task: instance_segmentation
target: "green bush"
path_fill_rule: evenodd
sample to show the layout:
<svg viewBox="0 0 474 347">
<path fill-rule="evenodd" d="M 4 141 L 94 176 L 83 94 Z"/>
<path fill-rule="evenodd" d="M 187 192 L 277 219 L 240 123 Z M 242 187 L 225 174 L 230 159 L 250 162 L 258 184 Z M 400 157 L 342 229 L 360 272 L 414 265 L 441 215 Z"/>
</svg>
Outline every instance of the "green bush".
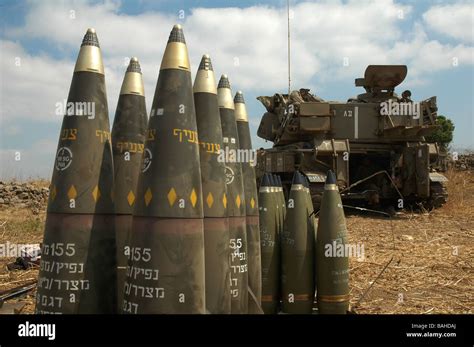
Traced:
<svg viewBox="0 0 474 347">
<path fill-rule="evenodd" d="M 445 149 L 448 149 L 449 144 L 453 141 L 453 134 L 455 127 L 452 121 L 448 118 L 440 114 L 437 118 L 437 123 L 440 127 L 431 134 L 425 137 L 428 142 L 436 142 Z"/>
</svg>

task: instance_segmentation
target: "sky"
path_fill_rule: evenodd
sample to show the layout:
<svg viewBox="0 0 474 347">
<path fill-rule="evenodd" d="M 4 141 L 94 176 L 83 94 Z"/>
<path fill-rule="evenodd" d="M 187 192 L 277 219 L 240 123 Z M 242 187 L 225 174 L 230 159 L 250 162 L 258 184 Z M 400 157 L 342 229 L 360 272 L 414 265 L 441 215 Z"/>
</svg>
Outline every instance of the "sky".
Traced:
<svg viewBox="0 0 474 347">
<path fill-rule="evenodd" d="M 142 67 L 147 107 L 150 110 L 163 53 L 172 25 L 182 23 L 189 52 L 193 79 L 202 54 L 210 54 L 217 78 L 224 73 L 228 74 L 233 91 L 242 90 L 247 104 L 254 147 L 271 147 L 270 143 L 257 137 L 256 133 L 264 108 L 255 98 L 260 95 L 271 95 L 288 90 L 287 55 L 287 15 L 286 0 L 262 1 L 241 0 L 81 1 L 32 1 L 0 0 L 0 179 L 50 178 L 52 171 L 62 117 L 56 114 L 56 104 L 67 98 L 75 63 L 82 39 L 88 27 L 96 28 L 103 55 L 110 120 L 112 125 L 120 88 L 129 57 L 138 56 Z M 323 99 L 344 101 L 364 91 L 354 86 L 354 78 L 363 77 L 366 66 L 372 64 L 404 64 L 408 66 L 407 79 L 396 91 L 411 90 L 413 99 L 419 101 L 437 95 L 439 113 L 452 119 L 456 127 L 452 147 L 457 150 L 474 148 L 474 6 L 472 1 L 359 0 L 304 1 L 290 0 L 291 62 L 291 89 L 308 88 Z"/>
</svg>

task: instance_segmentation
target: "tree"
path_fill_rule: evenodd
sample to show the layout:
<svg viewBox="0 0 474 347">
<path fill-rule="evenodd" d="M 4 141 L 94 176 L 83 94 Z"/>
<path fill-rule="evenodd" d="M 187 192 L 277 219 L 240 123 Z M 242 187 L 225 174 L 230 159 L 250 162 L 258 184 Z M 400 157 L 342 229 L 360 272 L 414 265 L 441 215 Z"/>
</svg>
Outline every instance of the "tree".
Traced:
<svg viewBox="0 0 474 347">
<path fill-rule="evenodd" d="M 425 137 L 428 142 L 435 142 L 447 150 L 449 145 L 453 139 L 453 134 L 455 127 L 452 121 L 448 118 L 442 115 L 438 115 L 436 120 L 436 124 L 441 126 L 429 135 Z"/>
</svg>

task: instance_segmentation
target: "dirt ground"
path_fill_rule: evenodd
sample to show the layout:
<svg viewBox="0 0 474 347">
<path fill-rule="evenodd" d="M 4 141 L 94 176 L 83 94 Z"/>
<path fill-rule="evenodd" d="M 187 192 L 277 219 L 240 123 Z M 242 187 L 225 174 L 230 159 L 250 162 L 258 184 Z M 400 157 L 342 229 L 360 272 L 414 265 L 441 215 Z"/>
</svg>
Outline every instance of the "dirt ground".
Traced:
<svg viewBox="0 0 474 347">
<path fill-rule="evenodd" d="M 424 213 L 405 211 L 390 219 L 366 214 L 352 214 L 347 217 L 350 243 L 364 245 L 364 258 L 350 258 L 351 311 L 361 314 L 374 314 L 409 313 L 416 314 L 455 313 L 474 313 L 474 174 L 467 171 L 451 171 L 446 174 L 450 180 L 448 186 L 449 202 L 441 208 L 434 211 Z M 45 210 L 37 214 L 28 209 L 0 208 L 0 244 L 11 243 L 41 243 L 45 217 Z M 38 269 L 7 271 L 6 264 L 13 262 L 15 258 L 0 258 L 0 292 L 36 279 L 38 273 Z M 12 303 L 25 303 L 20 313 L 33 313 L 35 290 L 25 295 L 7 302 Z"/>
<path fill-rule="evenodd" d="M 365 259 L 350 258 L 351 303 L 353 310 L 358 313 L 418 314 L 427 313 L 474 313 L 474 173 L 465 171 L 451 171 L 447 173 L 449 180 L 448 187 L 449 201 L 439 209 L 424 213 L 403 212 L 392 219 L 369 216 L 348 216 L 347 221 L 350 243 L 362 243 L 364 247 Z M 376 280 L 371 289 L 362 297 L 374 280 Z M 387 269 L 381 272 L 388 263 Z"/>
</svg>

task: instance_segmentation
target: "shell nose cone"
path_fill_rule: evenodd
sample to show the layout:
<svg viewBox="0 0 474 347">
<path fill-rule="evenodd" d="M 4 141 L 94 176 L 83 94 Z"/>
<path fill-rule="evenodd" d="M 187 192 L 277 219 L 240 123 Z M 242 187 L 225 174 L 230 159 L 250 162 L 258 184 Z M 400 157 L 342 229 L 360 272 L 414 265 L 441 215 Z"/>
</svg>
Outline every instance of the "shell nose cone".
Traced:
<svg viewBox="0 0 474 347">
<path fill-rule="evenodd" d="M 190 72 L 190 66 L 188 52 L 182 28 L 180 25 L 175 25 L 171 31 L 169 37 L 162 60 L 160 68 L 160 72 L 162 70 L 171 69 L 182 70 Z"/>
<path fill-rule="evenodd" d="M 228 78 L 226 74 L 222 75 L 219 81 L 217 89 L 218 95 L 218 104 L 220 108 L 223 108 L 235 110 L 235 105 L 233 101 L 233 98 L 230 83 Z"/>
<path fill-rule="evenodd" d="M 186 44 L 185 39 L 183 31 L 182 26 L 178 24 L 177 24 L 175 25 L 174 25 L 169 37 L 168 43 L 173 42 L 178 42 Z"/>
<path fill-rule="evenodd" d="M 295 171 L 292 182 L 292 185 L 305 185 L 305 181 L 303 176 L 299 171 Z"/>
<path fill-rule="evenodd" d="M 327 173 L 326 184 L 336 184 L 336 179 L 335 175 L 332 170 L 329 170 Z"/>
<path fill-rule="evenodd" d="M 226 88 L 230 89 L 230 83 L 227 75 L 225 74 L 223 74 L 220 79 L 218 84 L 218 88 Z"/>
<path fill-rule="evenodd" d="M 208 54 L 203 55 L 194 81 L 193 92 L 198 93 L 204 92 L 205 93 L 217 94 L 217 90 L 216 85 L 213 68 L 210 57 Z"/>
<path fill-rule="evenodd" d="M 307 174 L 302 173 L 301 174 L 303 178 L 303 183 L 304 187 L 309 188 L 310 186 L 309 180 L 307 176 L 305 175 Z"/>
<path fill-rule="evenodd" d="M 141 73 L 141 67 L 140 65 L 137 57 L 132 57 L 130 60 L 128 67 L 126 72 L 134 72 Z"/>
<path fill-rule="evenodd" d="M 86 33 L 84 36 L 81 46 L 93 46 L 100 47 L 99 43 L 95 29 L 91 28 L 88 28 Z"/>
<path fill-rule="evenodd" d="M 202 56 L 202 57 L 198 70 L 208 70 L 213 71 L 213 68 L 211 60 L 209 55 L 207 54 L 206 54 Z"/>
<path fill-rule="evenodd" d="M 281 178 L 279 175 L 276 175 L 277 186 L 280 187 L 282 187 L 282 183 Z"/>
<path fill-rule="evenodd" d="M 238 91 L 235 95 L 233 101 L 234 101 L 235 109 L 235 116 L 237 121 L 240 122 L 248 122 L 248 115 L 242 91 Z"/>
<path fill-rule="evenodd" d="M 268 175 L 269 183 L 271 187 L 275 187 L 276 186 L 275 179 L 274 175 L 269 173 Z"/>
<path fill-rule="evenodd" d="M 272 186 L 277 187 L 278 187 L 278 182 L 277 178 L 275 174 L 272 174 L 271 177 Z"/>
<path fill-rule="evenodd" d="M 87 72 L 98 73 L 104 75 L 104 70 L 101 51 L 99 43 L 95 29 L 89 28 L 84 35 L 74 69 L 74 72 L 80 72 L 78 71 Z"/>
<path fill-rule="evenodd" d="M 234 98 L 234 103 L 245 103 L 245 102 L 242 91 L 237 91 L 237 92 Z"/>
<path fill-rule="evenodd" d="M 261 181 L 261 186 L 267 187 L 271 186 L 271 184 L 269 176 L 267 173 L 265 173 L 262 178 Z"/>
</svg>

